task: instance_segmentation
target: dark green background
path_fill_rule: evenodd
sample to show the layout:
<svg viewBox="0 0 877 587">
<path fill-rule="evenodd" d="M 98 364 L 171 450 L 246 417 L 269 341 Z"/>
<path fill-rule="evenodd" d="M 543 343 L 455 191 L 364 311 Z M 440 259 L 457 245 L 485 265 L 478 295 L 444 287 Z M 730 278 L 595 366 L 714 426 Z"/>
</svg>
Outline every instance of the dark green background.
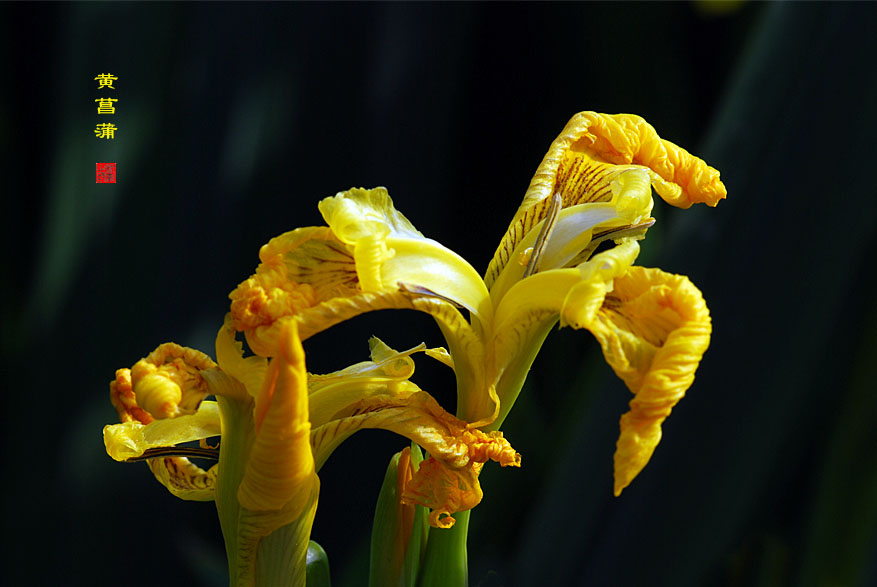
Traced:
<svg viewBox="0 0 877 587">
<path fill-rule="evenodd" d="M 113 374 L 168 340 L 210 351 L 232 289 L 256 268 L 258 247 L 284 230 L 320 223 L 316 201 L 352 186 L 385 186 L 414 225 L 484 269 L 550 142 L 572 114 L 581 110 L 640 113 L 665 137 L 701 156 L 721 171 L 730 196 L 715 209 L 675 210 L 659 202 L 640 262 L 687 275 L 703 290 L 714 317 L 714 338 L 691 390 L 664 426 L 664 438 L 651 462 L 620 499 L 611 497 L 612 451 L 629 394 L 602 361 L 598 346 L 586 332 L 560 331 L 550 337 L 504 430 L 524 458 L 522 470 L 484 469 L 485 501 L 473 512 L 469 551 L 473 585 L 877 585 L 877 406 L 872 372 L 877 361 L 875 285 L 877 86 L 874 4 L 747 4 L 725 15 L 709 14 L 694 4 L 53 4 L 0 4 L 2 164 L 3 545 L 0 578 L 4 585 L 223 585 L 226 580 L 221 539 L 213 505 L 179 502 L 156 483 L 143 465 L 117 465 L 104 454 L 100 428 L 115 419 L 106 387 Z M 388 458 L 405 443 L 388 433 L 364 432 L 340 448 L 321 474 L 323 488 L 313 536 L 328 550 L 336 585 L 363 585 L 372 510 Z M 322 373 L 367 358 L 366 337 L 375 333 L 397 348 L 442 343 L 437 329 L 425 315 L 383 312 L 357 319 L 307 341 L 309 369 Z M 453 380 L 423 358 L 414 379 L 453 410 Z M 117 74 L 115 116 L 96 115 L 96 74 Z M 118 184 L 95 185 L 94 162 L 117 161 Z M 119 128 L 114 142 L 94 139 L 93 125 L 110 119 Z"/>
</svg>

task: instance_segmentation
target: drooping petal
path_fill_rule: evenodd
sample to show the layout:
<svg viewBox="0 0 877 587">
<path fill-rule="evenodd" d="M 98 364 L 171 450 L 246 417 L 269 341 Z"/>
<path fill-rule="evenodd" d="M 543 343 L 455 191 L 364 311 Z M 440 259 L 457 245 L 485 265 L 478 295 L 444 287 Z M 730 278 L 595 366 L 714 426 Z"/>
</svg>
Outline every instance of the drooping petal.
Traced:
<svg viewBox="0 0 877 587">
<path fill-rule="evenodd" d="M 693 203 L 702 202 L 713 206 L 727 194 L 719 178 L 719 172 L 678 146 L 659 137 L 654 128 L 637 115 L 608 115 L 583 111 L 572 118 L 552 144 L 532 180 L 523 200 L 496 252 L 485 275 L 485 281 L 490 288 L 514 254 L 517 245 L 547 214 L 554 194 L 561 194 L 563 209 L 578 204 L 605 202 L 612 200 L 612 182 L 627 170 L 639 168 L 647 172 L 655 189 L 663 199 L 675 206 L 686 208 Z"/>
<path fill-rule="evenodd" d="M 417 472 L 407 485 L 402 497 L 402 503 L 422 505 L 431 509 L 428 520 L 431 527 L 446 529 L 452 527 L 456 521 L 451 514 L 472 509 L 479 504 L 483 496 L 478 477 L 483 464 L 474 462 L 470 465 L 455 469 L 444 466 L 437 460 L 431 457 L 422 462 Z"/>
<path fill-rule="evenodd" d="M 355 402 L 336 414 L 332 420 L 314 429 L 311 439 L 318 470 L 338 445 L 358 430 L 369 428 L 385 429 L 407 437 L 423 447 L 437 464 L 421 468 L 415 476 L 418 495 L 429 495 L 420 501 L 412 495 L 412 503 L 440 508 L 440 513 L 430 517 L 430 523 L 435 526 L 449 527 L 454 521 L 441 516 L 468 509 L 480 501 L 481 493 L 475 466 L 492 459 L 504 466 L 520 466 L 520 456 L 499 432 L 486 433 L 469 427 L 467 423 L 449 414 L 426 392 L 418 391 L 410 394 L 374 395 Z M 461 494 L 451 494 L 448 479 L 457 479 Z"/>
<path fill-rule="evenodd" d="M 635 239 L 626 239 L 620 245 L 594 256 L 594 258 L 576 268 L 558 269 L 536 274 L 516 283 L 503 298 L 496 312 L 496 324 L 493 344 L 496 369 L 501 372 L 509 362 L 519 356 L 528 354 L 528 345 L 542 343 L 535 334 L 560 319 L 561 326 L 571 325 L 576 328 L 582 327 L 600 307 L 607 291 L 611 289 L 613 279 L 627 271 L 639 254 L 639 246 Z"/>
<path fill-rule="evenodd" d="M 168 447 L 221 435 L 219 412 L 216 402 L 204 401 L 195 414 L 160 420 L 154 420 L 148 424 L 132 421 L 105 426 L 103 432 L 104 442 L 108 455 L 116 461 L 123 461 L 142 456 L 147 449 L 154 448 Z"/>
<path fill-rule="evenodd" d="M 364 265 L 355 260 L 354 247 L 338 239 L 329 227 L 311 227 L 294 230 L 274 238 L 260 250 L 260 263 L 255 274 L 243 282 L 230 294 L 232 319 L 236 330 L 244 332 L 250 348 L 259 356 L 270 357 L 277 347 L 285 320 L 294 319 L 299 322 L 299 335 L 303 340 L 336 324 L 366 312 L 385 309 L 410 309 L 429 313 L 436 319 L 452 346 L 477 344 L 477 338 L 470 325 L 456 307 L 444 300 L 440 294 L 408 275 L 403 286 L 391 281 L 385 290 L 370 290 L 361 285 L 359 271 Z M 403 224 L 390 214 L 390 225 L 397 227 Z M 347 224 L 341 223 L 347 235 L 356 234 Z M 402 266 L 391 264 L 395 272 Z M 482 294 L 487 295 L 482 283 Z"/>
<path fill-rule="evenodd" d="M 598 254 L 588 261 L 575 268 L 557 269 L 535 274 L 515 284 L 503 297 L 496 314 L 496 323 L 492 345 L 491 379 L 496 381 L 496 391 L 500 408 L 496 422 L 501 423 L 515 402 L 532 363 L 550 330 L 559 320 L 561 326 L 582 327 L 600 307 L 606 294 L 612 287 L 612 279 L 628 270 L 638 255 L 639 247 L 635 238 L 627 238 L 613 248 Z"/>
<path fill-rule="evenodd" d="M 215 403 L 202 401 L 210 392 L 201 372 L 215 367 L 215 363 L 206 355 L 196 350 L 171 343 L 164 343 L 130 369 L 117 369 L 115 380 L 110 385 L 110 398 L 123 423 L 105 427 L 104 439 L 107 452 L 112 458 L 123 461 L 141 457 L 147 449 L 169 447 L 188 442 L 220 435 L 219 415 Z M 157 480 L 173 494 L 183 499 L 202 501 L 212 500 L 217 472 L 215 465 L 206 471 L 186 458 L 174 456 L 151 458 L 146 461 Z"/>
<path fill-rule="evenodd" d="M 203 401 L 194 414 L 159 420 L 154 420 L 147 424 L 134 420 L 103 427 L 104 442 L 108 455 L 118 461 L 124 461 L 142 456 L 148 449 L 155 448 L 171 447 L 188 442 L 220 436 L 220 420 L 218 408 L 215 402 Z M 212 501 L 217 471 L 216 465 L 205 471 L 184 457 L 161 457 L 147 460 L 148 464 L 156 478 L 173 494 L 182 499 L 200 501 Z"/>
<path fill-rule="evenodd" d="M 668 274 L 656 269 L 632 267 L 623 275 L 615 278 L 613 290 L 607 294 L 601 308 L 583 326 L 592 332 L 601 345 L 607 362 L 635 395 L 630 404 L 630 411 L 621 417 L 621 431 L 615 456 L 615 495 L 619 494 L 646 465 L 661 438 L 661 424 L 692 383 L 699 363 L 708 346 L 711 332 L 711 322 L 708 309 L 699 290 L 684 276 Z"/>
<path fill-rule="evenodd" d="M 322 375 L 309 374 L 310 421 L 313 427 L 318 427 L 332 419 L 336 413 L 358 400 L 377 394 L 396 395 L 409 395 L 420 388 L 408 379 L 414 374 L 414 362 L 410 355 L 417 352 L 426 350 L 424 344 L 399 354 L 374 336 L 370 341 L 373 361 L 362 362 L 333 373 Z"/>
</svg>

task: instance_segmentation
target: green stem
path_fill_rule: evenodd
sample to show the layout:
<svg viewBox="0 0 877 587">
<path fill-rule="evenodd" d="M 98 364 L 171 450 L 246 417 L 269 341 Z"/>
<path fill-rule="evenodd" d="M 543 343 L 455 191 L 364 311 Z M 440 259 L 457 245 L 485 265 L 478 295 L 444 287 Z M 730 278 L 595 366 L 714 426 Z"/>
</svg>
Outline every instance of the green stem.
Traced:
<svg viewBox="0 0 877 587">
<path fill-rule="evenodd" d="M 484 428 L 489 431 L 499 430 L 514 404 L 525 382 L 530 369 L 545 340 L 557 322 L 556 318 L 544 324 L 529 337 L 529 343 L 522 353 L 517 354 L 504 371 L 497 384 L 496 389 L 500 402 L 500 411 L 496 420 Z"/>
<path fill-rule="evenodd" d="M 215 494 L 215 501 L 226 548 L 228 560 L 230 585 L 238 585 L 238 531 L 240 508 L 237 497 L 237 491 L 244 473 L 254 434 L 252 412 L 252 402 L 245 402 L 235 399 L 229 399 L 217 394 L 217 400 L 220 407 L 222 438 L 220 449 L 219 469 Z"/>
<path fill-rule="evenodd" d="M 468 587 L 468 566 L 467 539 L 470 515 L 470 511 L 464 511 L 454 514 L 457 523 L 451 528 L 446 530 L 440 529 L 431 529 L 423 562 L 421 566 L 419 587 Z"/>
</svg>

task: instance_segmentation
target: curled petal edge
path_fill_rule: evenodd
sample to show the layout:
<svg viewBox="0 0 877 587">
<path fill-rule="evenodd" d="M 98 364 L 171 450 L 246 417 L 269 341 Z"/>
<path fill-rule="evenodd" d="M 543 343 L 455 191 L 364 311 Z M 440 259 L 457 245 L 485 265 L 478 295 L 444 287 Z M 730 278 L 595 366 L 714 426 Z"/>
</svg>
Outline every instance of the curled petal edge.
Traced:
<svg viewBox="0 0 877 587">
<path fill-rule="evenodd" d="M 614 459 L 615 469 L 614 494 L 619 495 L 648 463 L 661 438 L 661 425 L 693 382 L 696 370 L 709 344 L 711 329 L 710 315 L 701 293 L 686 277 L 667 273 L 652 268 L 633 267 L 614 280 L 614 288 L 592 320 L 583 326 L 593 333 L 603 349 L 605 359 L 634 395 L 628 412 L 622 416 L 620 423 L 621 430 Z"/>
</svg>

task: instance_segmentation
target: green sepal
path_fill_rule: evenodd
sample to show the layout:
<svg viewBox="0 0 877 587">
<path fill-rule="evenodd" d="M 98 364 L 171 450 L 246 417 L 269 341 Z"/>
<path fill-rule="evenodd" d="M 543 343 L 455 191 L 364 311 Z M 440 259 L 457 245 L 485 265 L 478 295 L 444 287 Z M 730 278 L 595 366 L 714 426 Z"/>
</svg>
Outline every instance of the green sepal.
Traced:
<svg viewBox="0 0 877 587">
<path fill-rule="evenodd" d="M 308 546 L 307 552 L 306 575 L 306 581 L 307 587 L 330 587 L 331 583 L 330 578 L 330 571 L 328 559 L 326 552 L 317 542 L 310 540 Z"/>
<path fill-rule="evenodd" d="M 215 502 L 225 543 L 229 567 L 230 585 L 237 585 L 243 570 L 240 566 L 240 557 L 238 537 L 241 512 L 237 499 L 237 490 L 242 478 L 254 435 L 254 425 L 252 415 L 253 404 L 251 400 L 230 399 L 218 392 L 216 396 L 220 409 L 222 440 L 220 444 L 219 470 L 215 492 Z M 204 374 L 209 386 L 237 386 L 243 390 L 243 385 L 218 370 Z"/>
<path fill-rule="evenodd" d="M 467 540 L 470 510 L 454 513 L 456 521 L 453 527 L 446 529 L 432 529 L 429 538 L 420 569 L 418 587 L 468 587 L 468 565 Z"/>
<path fill-rule="evenodd" d="M 416 505 L 414 520 L 411 535 L 406 553 L 399 585 L 406 587 L 415 587 L 421 562 L 426 548 L 430 528 L 427 522 L 429 512 L 427 507 Z M 424 459 L 421 449 L 417 444 L 412 442 L 411 447 L 411 461 L 415 471 L 419 469 L 420 464 Z"/>
<path fill-rule="evenodd" d="M 414 587 L 427 534 L 426 513 L 422 506 L 402 506 L 398 492 L 398 470 L 401 452 L 391 457 L 377 501 L 372 531 L 370 561 L 369 582 L 370 587 L 386 587 L 395 586 Z M 411 462 L 416 471 L 423 458 L 420 448 L 412 442 L 411 453 Z M 413 517 L 409 512 L 407 519 L 405 513 L 413 509 Z M 407 520 L 412 520 L 410 528 Z"/>
</svg>

